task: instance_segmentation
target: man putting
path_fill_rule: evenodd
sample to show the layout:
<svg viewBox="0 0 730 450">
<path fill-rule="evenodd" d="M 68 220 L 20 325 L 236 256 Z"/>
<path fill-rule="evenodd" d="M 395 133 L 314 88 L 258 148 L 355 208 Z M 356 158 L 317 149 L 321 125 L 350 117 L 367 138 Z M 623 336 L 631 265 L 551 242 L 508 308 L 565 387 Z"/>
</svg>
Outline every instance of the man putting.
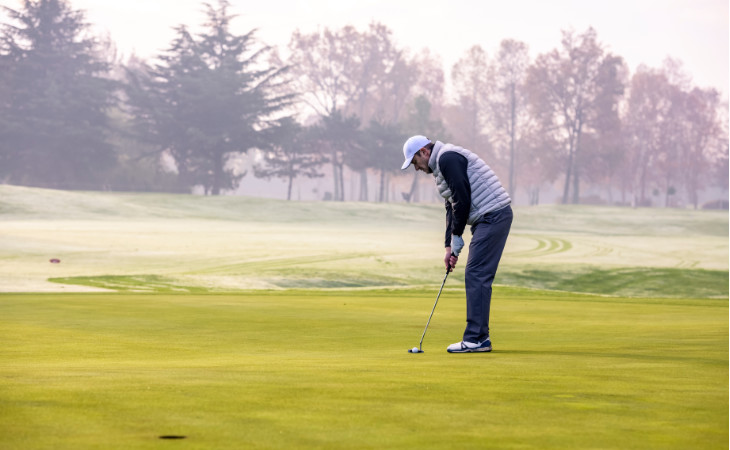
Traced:
<svg viewBox="0 0 730 450">
<path fill-rule="evenodd" d="M 426 137 L 418 135 L 410 138 L 405 142 L 403 149 L 405 160 L 401 170 L 407 169 L 412 164 L 417 171 L 433 174 L 439 193 L 445 200 L 446 215 L 445 252 L 444 263 L 449 272 L 455 268 L 460 253 L 464 246 L 462 235 L 466 225 L 470 225 L 472 236 L 465 272 L 465 280 L 467 311 L 467 322 L 462 341 L 448 346 L 447 351 L 451 353 L 487 352 L 493 350 L 489 332 L 489 320 L 492 285 L 510 229 L 513 217 L 511 199 L 490 167 L 474 153 L 461 147 L 437 141 L 433 143 Z"/>
</svg>

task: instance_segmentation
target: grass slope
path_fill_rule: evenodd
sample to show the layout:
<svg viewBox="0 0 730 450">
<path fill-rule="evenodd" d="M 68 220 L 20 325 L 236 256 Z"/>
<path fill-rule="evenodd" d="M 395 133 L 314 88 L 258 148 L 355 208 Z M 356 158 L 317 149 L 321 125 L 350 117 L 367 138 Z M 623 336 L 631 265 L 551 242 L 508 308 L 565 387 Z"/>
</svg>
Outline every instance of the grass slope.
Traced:
<svg viewBox="0 0 730 450">
<path fill-rule="evenodd" d="M 174 448 L 525 448 L 708 449 L 728 446 L 728 305 L 726 300 L 612 298 L 499 287 L 492 307 L 494 353 L 477 355 L 448 355 L 443 348 L 458 338 L 463 326 L 463 293 L 452 289 L 445 290 L 424 343 L 425 354 L 411 355 L 405 350 L 417 344 L 435 295 L 434 290 L 318 291 L 262 291 L 229 295 L 103 294 L 0 294 L 0 328 L 4 345 L 0 347 L 0 447 L 5 449 L 162 448 L 161 435 L 183 435 Z"/>
<path fill-rule="evenodd" d="M 367 288 L 433 286 L 441 277 L 431 275 L 440 265 L 443 249 L 443 208 L 438 205 L 291 202 L 234 197 L 202 197 L 185 195 L 67 192 L 0 185 L 0 291 L 27 292 L 93 290 L 173 293 L 233 292 L 251 289 L 325 288 Z M 728 297 L 728 217 L 726 212 L 659 209 L 549 206 L 516 208 L 514 224 L 496 283 L 538 288 L 621 296 Z M 456 272 L 453 281 L 463 283 L 463 272 Z M 49 264 L 51 258 L 60 258 L 61 264 Z"/>
</svg>

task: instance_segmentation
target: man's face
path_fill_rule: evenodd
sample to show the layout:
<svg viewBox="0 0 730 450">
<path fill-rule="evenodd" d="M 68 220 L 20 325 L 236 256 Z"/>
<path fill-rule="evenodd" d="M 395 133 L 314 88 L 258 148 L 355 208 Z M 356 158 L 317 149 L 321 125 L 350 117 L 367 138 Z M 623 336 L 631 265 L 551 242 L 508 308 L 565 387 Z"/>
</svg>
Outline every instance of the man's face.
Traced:
<svg viewBox="0 0 730 450">
<path fill-rule="evenodd" d="M 416 171 L 422 171 L 426 173 L 431 173 L 431 170 L 428 165 L 429 157 L 428 152 L 425 148 L 421 148 L 414 156 L 412 160 L 412 164 L 414 165 Z"/>
</svg>

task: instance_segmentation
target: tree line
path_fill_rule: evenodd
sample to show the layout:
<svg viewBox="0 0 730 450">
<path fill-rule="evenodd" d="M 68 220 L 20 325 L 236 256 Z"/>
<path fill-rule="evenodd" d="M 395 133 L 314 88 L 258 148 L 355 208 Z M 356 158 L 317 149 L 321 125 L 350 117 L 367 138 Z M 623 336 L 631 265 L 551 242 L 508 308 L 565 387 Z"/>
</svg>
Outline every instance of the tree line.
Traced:
<svg viewBox="0 0 730 450">
<path fill-rule="evenodd" d="M 357 198 L 362 201 L 389 201 L 389 182 L 400 173 L 402 144 L 409 135 L 418 134 L 464 146 L 478 153 L 494 168 L 513 197 L 520 191 L 534 205 L 547 185 L 560 186 L 562 203 L 602 202 L 670 206 L 680 202 L 698 207 L 701 190 L 714 187 L 726 195 L 728 187 L 728 107 L 717 90 L 696 87 L 677 60 L 668 59 L 661 68 L 641 66 L 632 75 L 622 57 L 607 51 L 592 28 L 579 32 L 564 29 L 559 46 L 531 60 L 526 43 L 505 38 L 491 55 L 478 44 L 464 53 L 447 74 L 439 58 L 427 50 L 414 52 L 397 46 L 390 30 L 376 21 L 363 31 L 350 26 L 307 33 L 294 30 L 285 53 L 257 40 L 255 30 L 240 35 L 231 30 L 235 16 L 226 0 L 206 5 L 200 32 L 192 33 L 188 25 L 179 25 L 170 44 L 149 61 L 132 56 L 123 63 L 117 60 L 113 43 L 93 35 L 83 13 L 64 0 L 24 0 L 18 9 L 6 8 L 0 44 L 0 182 L 18 184 L 81 189 L 148 190 L 187 192 L 196 185 L 212 196 L 236 189 L 249 176 L 285 181 L 289 199 L 296 179 L 326 177 L 332 182 L 331 200 L 345 200 L 345 169 L 359 178 Z M 409 172 L 410 190 L 402 194 L 406 201 L 418 201 L 418 178 Z M 254 162 L 245 171 L 239 166 L 242 154 Z M 377 198 L 368 198 L 373 176 L 377 185 Z M 446 93 L 447 76 L 453 92 Z"/>
</svg>

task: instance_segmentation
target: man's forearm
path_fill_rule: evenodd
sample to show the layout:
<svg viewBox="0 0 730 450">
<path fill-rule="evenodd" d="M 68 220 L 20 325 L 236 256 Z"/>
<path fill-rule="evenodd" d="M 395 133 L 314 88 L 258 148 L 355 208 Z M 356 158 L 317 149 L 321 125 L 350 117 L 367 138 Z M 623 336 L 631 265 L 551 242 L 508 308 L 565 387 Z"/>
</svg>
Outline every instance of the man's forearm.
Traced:
<svg viewBox="0 0 730 450">
<path fill-rule="evenodd" d="M 468 180 L 467 167 L 467 161 L 465 157 L 456 153 L 450 152 L 441 157 L 440 161 L 442 173 L 451 193 L 451 234 L 462 236 L 467 223 L 471 206 L 471 188 Z"/>
<path fill-rule="evenodd" d="M 445 242 L 445 247 L 449 247 L 451 244 L 451 240 L 453 225 L 453 210 L 451 205 L 448 199 L 445 203 L 446 215 L 446 219 Z"/>
</svg>

